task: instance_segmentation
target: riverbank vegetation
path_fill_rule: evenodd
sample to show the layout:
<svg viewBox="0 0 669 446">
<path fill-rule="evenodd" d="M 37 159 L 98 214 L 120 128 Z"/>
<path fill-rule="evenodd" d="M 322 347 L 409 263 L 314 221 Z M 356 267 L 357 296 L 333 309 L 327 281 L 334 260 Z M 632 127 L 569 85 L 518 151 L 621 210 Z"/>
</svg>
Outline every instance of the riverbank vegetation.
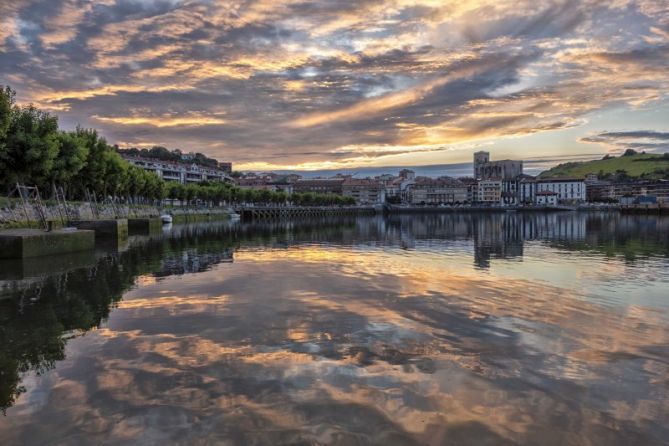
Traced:
<svg viewBox="0 0 669 446">
<path fill-rule="evenodd" d="M 98 199 L 113 199 L 125 202 L 154 204 L 166 199 L 187 205 L 197 202 L 212 205 L 223 203 L 250 203 L 267 205 L 288 203 L 314 206 L 349 205 L 356 204 L 352 198 L 333 195 L 306 193 L 288 194 L 284 192 L 265 190 L 245 190 L 231 184 L 218 182 L 183 184 L 164 181 L 157 175 L 130 164 L 121 157 L 116 148 L 110 145 L 93 129 L 78 128 L 70 131 L 59 129 L 57 117 L 30 105 L 22 106 L 16 104 L 15 93 L 10 87 L 0 87 L 0 190 L 5 195 L 11 191 L 17 183 L 38 187 L 45 198 L 52 194 L 54 187 L 62 187 L 67 200 L 84 200 L 87 192 L 94 193 Z"/>
</svg>

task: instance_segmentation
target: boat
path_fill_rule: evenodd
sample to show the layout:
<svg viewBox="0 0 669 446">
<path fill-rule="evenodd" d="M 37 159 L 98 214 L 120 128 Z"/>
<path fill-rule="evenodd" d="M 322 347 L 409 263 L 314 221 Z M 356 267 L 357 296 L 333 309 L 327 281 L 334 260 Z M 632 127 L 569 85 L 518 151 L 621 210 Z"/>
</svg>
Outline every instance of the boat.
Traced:
<svg viewBox="0 0 669 446">
<path fill-rule="evenodd" d="M 231 220 L 239 220 L 241 217 L 241 215 L 235 212 L 234 212 L 230 214 L 229 215 Z"/>
<path fill-rule="evenodd" d="M 171 224 L 173 220 L 172 216 L 168 214 L 164 214 L 160 216 L 160 218 L 163 224 Z"/>
</svg>

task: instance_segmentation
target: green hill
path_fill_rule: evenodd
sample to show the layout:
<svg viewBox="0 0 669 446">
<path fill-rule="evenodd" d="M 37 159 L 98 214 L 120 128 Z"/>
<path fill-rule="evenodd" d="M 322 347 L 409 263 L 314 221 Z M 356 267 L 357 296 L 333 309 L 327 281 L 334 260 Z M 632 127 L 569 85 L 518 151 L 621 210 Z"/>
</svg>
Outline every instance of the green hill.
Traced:
<svg viewBox="0 0 669 446">
<path fill-rule="evenodd" d="M 603 179 L 619 177 L 624 178 L 635 178 L 652 179 L 669 178 L 669 153 L 661 154 L 638 154 L 634 153 L 615 157 L 608 155 L 602 159 L 584 162 L 573 162 L 561 164 L 541 173 L 540 178 L 568 177 L 583 178 L 590 173 L 598 174 L 599 178 Z"/>
</svg>

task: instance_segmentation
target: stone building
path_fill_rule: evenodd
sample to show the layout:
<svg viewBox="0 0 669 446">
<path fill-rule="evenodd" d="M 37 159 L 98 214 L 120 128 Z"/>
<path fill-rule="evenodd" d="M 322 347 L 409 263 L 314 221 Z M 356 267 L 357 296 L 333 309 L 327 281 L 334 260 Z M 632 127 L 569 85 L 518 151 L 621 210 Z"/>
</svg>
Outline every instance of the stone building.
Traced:
<svg viewBox="0 0 669 446">
<path fill-rule="evenodd" d="M 504 180 L 514 179 L 523 173 L 523 161 L 509 160 L 490 161 L 490 154 L 486 151 L 480 151 L 475 153 L 474 154 L 474 177 L 481 180 L 494 179 L 494 178 Z"/>
</svg>

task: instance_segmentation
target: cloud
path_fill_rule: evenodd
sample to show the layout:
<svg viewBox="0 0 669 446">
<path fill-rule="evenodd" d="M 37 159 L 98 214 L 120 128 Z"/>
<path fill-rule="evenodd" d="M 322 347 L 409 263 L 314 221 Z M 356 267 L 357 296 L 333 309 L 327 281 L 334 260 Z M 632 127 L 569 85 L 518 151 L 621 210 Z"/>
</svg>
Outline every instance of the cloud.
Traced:
<svg viewBox="0 0 669 446">
<path fill-rule="evenodd" d="M 140 116 L 118 117 L 107 117 L 94 115 L 92 118 L 97 121 L 104 123 L 110 123 L 133 126 L 146 126 L 159 128 L 184 126 L 187 127 L 198 127 L 212 125 L 219 125 L 227 123 L 224 119 L 210 116 L 192 114 L 189 116 L 178 117 L 166 116 Z"/>
<path fill-rule="evenodd" d="M 632 149 L 658 152 L 669 151 L 669 132 L 661 132 L 649 130 L 638 130 L 636 131 L 612 132 L 605 132 L 581 138 L 581 142 L 602 144 L 612 150 Z"/>
<path fill-rule="evenodd" d="M 59 14 L 45 22 L 48 31 L 42 33 L 40 37 L 43 44 L 46 48 L 52 48 L 56 46 L 67 42 L 73 39 L 76 35 L 78 27 L 82 22 L 87 14 L 92 10 L 92 4 L 86 1 L 74 0 L 69 0 L 62 4 Z"/>
<path fill-rule="evenodd" d="M 399 162 L 441 163 L 469 161 L 473 145 L 483 144 L 517 153 L 529 138 L 541 140 L 536 155 L 562 155 L 590 137 L 581 128 L 594 113 L 621 110 L 632 119 L 638 111 L 667 105 L 669 49 L 666 6 L 661 2 L 616 0 L 605 5 L 596 0 L 547 2 L 482 0 L 458 2 L 435 0 L 364 0 L 356 2 L 258 0 L 221 2 L 198 0 L 106 0 L 102 1 L 62 0 L 39 2 L 27 0 L 1 5 L 0 49 L 3 61 L 0 78 L 18 90 L 20 102 L 31 102 L 59 113 L 61 124 L 95 126 L 111 141 L 138 145 L 148 141 L 186 150 L 196 150 L 241 164 L 260 163 L 275 166 L 347 166 Z M 555 143 L 569 133 L 562 149 Z M 446 151 L 425 148 L 448 147 Z"/>
</svg>

